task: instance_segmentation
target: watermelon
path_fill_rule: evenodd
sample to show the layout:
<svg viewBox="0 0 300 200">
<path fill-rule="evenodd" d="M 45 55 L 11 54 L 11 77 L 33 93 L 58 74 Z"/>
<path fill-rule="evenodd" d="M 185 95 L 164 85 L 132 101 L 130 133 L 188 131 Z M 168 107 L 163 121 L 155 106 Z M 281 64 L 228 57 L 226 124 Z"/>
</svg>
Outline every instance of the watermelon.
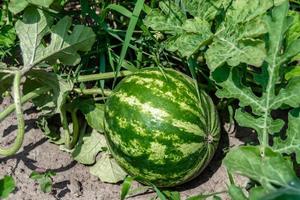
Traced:
<svg viewBox="0 0 300 200">
<path fill-rule="evenodd" d="M 203 91 L 196 89 L 195 84 L 191 78 L 180 72 L 170 69 L 145 68 L 125 78 L 117 85 L 112 94 L 108 99 L 105 105 L 105 115 L 104 120 L 106 140 L 113 156 L 121 167 L 129 174 L 144 184 L 154 184 L 160 187 L 169 187 L 178 185 L 188 181 L 200 174 L 212 158 L 217 147 L 220 135 L 220 125 L 216 110 L 210 97 Z"/>
</svg>

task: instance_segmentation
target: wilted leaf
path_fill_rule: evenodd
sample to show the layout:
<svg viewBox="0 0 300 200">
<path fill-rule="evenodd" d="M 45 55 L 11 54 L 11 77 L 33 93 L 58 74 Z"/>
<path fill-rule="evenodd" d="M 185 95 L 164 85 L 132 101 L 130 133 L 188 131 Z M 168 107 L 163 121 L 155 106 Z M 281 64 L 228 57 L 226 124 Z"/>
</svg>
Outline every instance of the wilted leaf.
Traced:
<svg viewBox="0 0 300 200">
<path fill-rule="evenodd" d="M 2 179 L 0 179 L 0 198 L 7 198 L 10 193 L 13 192 L 16 186 L 15 187 L 15 182 L 13 178 L 10 176 L 4 176 L 4 178 Z"/>
<path fill-rule="evenodd" d="M 75 160 L 83 164 L 91 164 L 95 163 L 95 161 L 96 157 L 99 152 L 103 151 L 103 149 L 108 147 L 107 146 L 106 141 L 104 135 L 101 134 L 94 130 L 93 129 L 92 133 L 84 135 L 82 139 L 78 143 L 75 147 L 74 151 L 73 151 L 72 155 L 74 159 Z"/>
<path fill-rule="evenodd" d="M 97 160 L 96 164 L 90 168 L 90 173 L 95 176 L 99 177 L 99 178 L 102 182 L 113 183 L 117 183 L 123 180 L 124 180 L 127 175 L 127 174 L 117 163 L 111 156 L 112 155 L 105 154 L 101 156 L 102 157 L 98 160 Z"/>
</svg>

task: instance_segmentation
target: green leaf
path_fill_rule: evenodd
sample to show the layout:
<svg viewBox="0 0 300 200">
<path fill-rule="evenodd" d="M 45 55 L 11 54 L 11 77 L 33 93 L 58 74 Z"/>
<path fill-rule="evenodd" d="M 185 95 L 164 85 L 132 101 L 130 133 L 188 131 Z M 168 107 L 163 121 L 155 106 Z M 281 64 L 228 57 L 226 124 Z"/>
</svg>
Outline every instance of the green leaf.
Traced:
<svg viewBox="0 0 300 200">
<path fill-rule="evenodd" d="M 75 147 L 74 151 L 72 153 L 73 159 L 83 164 L 90 164 L 88 165 L 95 163 L 96 157 L 99 152 L 103 151 L 103 149 L 108 147 L 107 146 L 106 141 L 104 135 L 101 134 L 94 130 L 92 132 L 83 136 L 83 138 L 79 141 Z"/>
<path fill-rule="evenodd" d="M 161 200 L 167 200 L 167 198 L 164 194 L 164 193 L 159 190 L 156 186 L 152 184 L 152 186 L 157 195 L 157 197 Z"/>
<path fill-rule="evenodd" d="M 231 66 L 237 66 L 241 63 L 244 63 L 255 66 L 261 66 L 266 57 L 265 44 L 260 37 L 268 31 L 264 21 L 264 15 L 274 4 L 277 5 L 285 1 L 281 0 L 276 1 L 270 0 L 261 1 L 259 0 L 247 0 L 245 1 L 234 1 L 227 11 L 225 19 L 216 32 L 214 42 L 210 45 L 206 55 L 207 63 L 211 71 L 215 70 L 219 67 L 226 63 Z"/>
<path fill-rule="evenodd" d="M 199 18 L 198 18 L 193 19 L 184 21 L 186 22 L 182 25 L 182 29 L 183 33 L 178 36 L 174 37 L 174 40 L 172 37 L 166 44 L 166 49 L 172 52 L 179 52 L 180 55 L 184 57 L 189 57 L 199 50 L 200 48 L 208 43 L 212 37 L 212 34 L 210 28 L 210 24 L 206 21 L 203 20 Z"/>
<path fill-rule="evenodd" d="M 293 186 L 293 188 L 281 188 L 260 198 L 257 199 L 261 200 L 295 200 L 300 199 L 300 192 L 299 194 L 300 188 L 300 184 L 299 180 L 297 180 L 289 184 Z M 297 189 L 294 189 L 295 188 Z"/>
<path fill-rule="evenodd" d="M 284 140 L 277 138 L 274 139 L 274 148 L 276 152 L 284 153 L 288 154 L 295 153 L 297 162 L 300 163 L 300 110 L 299 108 L 293 110 L 289 112 L 288 120 L 289 124 L 286 134 L 286 139 Z"/>
<path fill-rule="evenodd" d="M 16 14 L 24 10 L 29 4 L 27 0 L 10 0 L 9 5 L 9 7 L 8 7 L 11 12 L 15 14 Z"/>
<path fill-rule="evenodd" d="M 211 25 L 205 20 L 199 17 L 192 19 L 188 19 L 178 5 L 170 1 L 168 2 L 160 2 L 159 4 L 161 11 L 157 10 L 153 10 L 150 14 L 148 14 L 143 23 L 148 27 L 149 27 L 156 31 L 161 31 L 168 34 L 173 35 L 169 39 L 165 41 L 165 48 L 172 52 L 178 52 L 181 56 L 185 57 L 189 57 L 199 50 L 203 46 L 207 44 L 211 40 L 212 36 L 211 29 Z"/>
<path fill-rule="evenodd" d="M 232 68 L 228 70 L 229 67 L 219 67 L 216 71 L 212 73 L 212 77 L 218 77 L 215 73 L 219 74 L 223 73 L 227 73 L 224 79 L 217 82 L 223 88 L 217 91 L 217 96 L 221 98 L 235 98 L 239 100 L 241 107 L 236 113 L 236 119 L 240 125 L 255 129 L 262 145 L 267 146 L 269 141 L 267 139 L 269 134 L 273 134 L 279 132 L 282 128 L 285 122 L 280 119 L 273 119 L 271 115 L 271 111 L 279 108 L 284 105 L 288 105 L 292 107 L 298 107 L 300 102 L 300 98 L 297 94 L 300 88 L 300 82 L 298 78 L 291 79 L 285 88 L 280 88 L 279 92 L 275 92 L 275 88 L 280 77 L 280 69 L 282 65 L 282 60 L 278 58 L 287 53 L 283 49 L 284 36 L 291 24 L 291 20 L 288 16 L 287 18 L 289 6 L 287 2 L 279 6 L 274 8 L 265 19 L 268 30 L 266 41 L 268 48 L 265 63 L 262 67 L 262 73 L 258 75 L 260 79 L 259 82 L 264 90 L 260 97 L 252 92 L 252 88 L 246 86 L 242 81 L 239 67 Z M 242 109 L 249 106 L 251 108 L 251 112 L 247 111 L 247 112 Z"/>
<path fill-rule="evenodd" d="M 174 35 L 181 32 L 182 30 L 182 25 L 186 20 L 187 19 L 183 12 L 181 10 L 176 4 L 171 1 L 165 2 L 160 0 L 159 5 L 161 11 L 157 9 L 151 11 L 144 20 L 144 24 L 148 27 L 149 27 L 156 31 L 159 31 Z"/>
<path fill-rule="evenodd" d="M 117 183 L 123 180 L 124 180 L 127 175 L 123 170 L 111 156 L 112 155 L 105 154 L 101 156 L 102 157 L 98 160 L 97 160 L 96 164 L 90 168 L 90 173 L 95 176 L 99 177 L 99 178 L 102 182 L 113 183 Z"/>
<path fill-rule="evenodd" d="M 43 49 L 42 45 L 41 43 L 43 38 L 49 30 L 53 20 L 53 18 L 44 13 L 42 10 L 34 8 L 35 7 L 28 7 L 25 11 L 23 15 L 23 19 L 16 22 L 15 28 L 18 36 L 20 40 L 20 44 L 22 52 L 23 62 L 24 65 L 28 65 L 33 64 L 37 57 L 37 52 L 36 52 L 38 48 Z"/>
<path fill-rule="evenodd" d="M 45 192 L 43 193 L 48 193 L 52 191 L 52 177 L 56 175 L 56 173 L 51 171 L 52 170 L 47 170 L 46 172 L 42 173 L 37 172 L 33 171 L 30 175 L 29 177 L 34 180 L 38 181 L 38 182 L 40 186 L 41 191 Z"/>
<path fill-rule="evenodd" d="M 0 198 L 6 198 L 8 197 L 10 193 L 14 191 L 16 186 L 15 187 L 15 182 L 13 178 L 14 177 L 8 176 L 4 176 L 4 178 L 0 179 Z"/>
<path fill-rule="evenodd" d="M 228 192 L 230 196 L 232 199 L 233 200 L 247 200 L 247 198 L 244 193 L 242 189 L 241 188 L 234 185 L 230 185 L 228 188 Z"/>
<path fill-rule="evenodd" d="M 75 25 L 71 34 L 68 34 L 70 28 L 72 24 L 72 21 L 70 17 L 65 17 L 59 21 L 52 29 L 51 34 L 51 43 L 44 49 L 38 49 L 37 56 L 37 60 L 47 60 L 51 63 L 55 63 L 57 59 L 64 64 L 69 65 L 77 65 L 80 61 L 80 56 L 76 51 L 84 51 L 86 52 L 90 50 L 95 41 L 95 37 L 96 37 L 91 28 L 81 25 Z"/>
<path fill-rule="evenodd" d="M 184 0 L 183 2 L 185 7 L 189 13 L 195 17 L 199 17 L 202 19 L 204 19 L 210 21 L 214 19 L 217 15 L 222 14 L 230 4 L 231 2 L 231 0 L 216 0 L 212 1 L 202 0 Z"/>
<path fill-rule="evenodd" d="M 23 61 L 25 66 L 34 66 L 43 61 L 46 61 L 51 64 L 55 63 L 58 61 L 67 65 L 74 65 L 78 64 L 80 60 L 80 55 L 76 52 L 81 51 L 89 51 L 91 48 L 95 40 L 95 35 L 91 28 L 80 25 L 75 25 L 71 34 L 69 29 L 70 29 L 72 22 L 71 18 L 67 16 L 58 21 L 56 25 L 49 29 L 52 23 L 51 17 L 47 16 L 42 10 L 31 7 L 26 9 L 22 20 L 17 20 L 15 28 L 20 39 L 20 43 L 22 51 Z M 44 47 L 42 40 L 45 35 L 50 32 L 51 34 L 51 40 L 48 46 Z"/>
<path fill-rule="evenodd" d="M 164 196 L 165 195 L 167 199 L 174 200 L 181 200 L 180 193 L 177 191 L 163 191 Z"/>
<path fill-rule="evenodd" d="M 24 85 L 24 94 L 25 94 L 35 89 L 44 86 L 48 86 L 50 89 L 48 95 L 43 96 L 33 99 L 33 103 L 37 106 L 38 110 L 42 110 L 42 114 L 46 115 L 47 114 L 51 114 L 60 113 L 62 105 L 64 104 L 69 93 L 73 88 L 73 84 L 69 81 L 63 79 L 56 74 L 51 72 L 49 72 L 42 70 L 31 70 L 27 76 L 27 79 Z"/>
<path fill-rule="evenodd" d="M 289 80 L 295 77 L 299 77 L 300 75 L 300 66 L 295 66 L 293 69 L 285 74 L 285 79 L 288 80 Z"/>
<path fill-rule="evenodd" d="M 24 10 L 28 5 L 32 4 L 34 5 L 48 8 L 53 2 L 54 0 L 22 0 L 10 0 L 9 5 L 9 9 L 12 13 L 16 14 Z"/>
<path fill-rule="evenodd" d="M 40 179 L 39 178 L 40 189 L 45 193 L 50 193 L 52 190 L 52 179 L 49 177 L 44 177 Z"/>
<path fill-rule="evenodd" d="M 126 198 L 126 197 L 128 194 L 130 190 L 132 184 L 133 178 L 129 176 L 130 177 L 126 177 L 121 187 L 122 187 L 121 192 L 121 200 L 127 199 Z"/>
<path fill-rule="evenodd" d="M 300 13 L 295 11 L 289 11 L 289 16 L 293 18 L 293 22 L 290 28 L 287 32 L 286 39 L 286 46 L 289 46 L 293 41 L 298 39 L 299 37 L 300 39 Z"/>
<path fill-rule="evenodd" d="M 252 200 L 256 200 L 261 199 L 261 200 L 268 194 L 268 190 L 265 189 L 261 186 L 257 186 L 259 187 L 254 187 L 250 189 L 249 194 L 249 199 Z"/>
<path fill-rule="evenodd" d="M 261 40 L 257 39 L 247 39 L 237 40 L 237 38 L 241 36 L 236 35 L 231 37 L 225 36 L 224 37 L 220 36 L 215 38 L 213 43 L 209 47 L 208 51 L 206 53 L 206 57 L 207 63 L 211 71 L 213 71 L 217 68 L 226 63 L 231 66 L 237 66 L 241 63 L 246 63 L 250 65 L 256 66 L 260 66 L 262 64 L 266 54 L 265 51 L 265 45 Z M 255 25 L 252 26 L 255 27 Z"/>
<path fill-rule="evenodd" d="M 1 58 L 6 55 L 8 50 L 15 44 L 16 34 L 14 27 L 9 25 L 3 25 L 5 26 L 0 26 L 0 58 Z"/>
<path fill-rule="evenodd" d="M 43 178 L 44 176 L 44 174 L 33 171 L 30 175 L 29 178 L 33 179 L 34 180 L 38 180 Z"/>
<path fill-rule="evenodd" d="M 271 149 L 267 148 L 263 157 L 259 147 L 251 146 L 244 146 L 233 149 L 228 153 L 223 161 L 226 167 L 230 173 L 234 172 L 243 175 L 252 179 L 258 182 L 265 188 L 271 190 L 275 189 L 273 185 L 283 187 L 293 187 L 289 186 L 289 182 L 298 179 L 293 169 L 291 161 L 287 160 L 279 153 L 273 152 Z"/>
<path fill-rule="evenodd" d="M 81 100 L 80 102 L 76 102 L 76 106 L 82 111 L 85 116 L 85 120 L 86 119 L 88 124 L 94 129 L 101 133 L 105 132 L 104 131 L 103 123 L 104 117 L 104 108 L 105 108 L 103 104 L 98 104 L 91 100 L 87 100 L 83 101 Z"/>
</svg>

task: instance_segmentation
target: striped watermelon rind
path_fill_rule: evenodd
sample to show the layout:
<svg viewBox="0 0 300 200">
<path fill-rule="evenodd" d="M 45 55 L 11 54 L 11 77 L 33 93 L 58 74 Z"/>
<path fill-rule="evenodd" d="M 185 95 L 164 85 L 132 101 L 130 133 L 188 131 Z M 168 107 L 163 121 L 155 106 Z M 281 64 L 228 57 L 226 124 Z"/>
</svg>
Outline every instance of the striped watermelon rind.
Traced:
<svg viewBox="0 0 300 200">
<path fill-rule="evenodd" d="M 104 123 L 107 142 L 114 157 L 119 164 L 126 172 L 140 181 L 147 184 L 151 183 L 161 187 L 169 187 L 178 185 L 188 181 L 200 174 L 212 158 L 218 145 L 220 134 L 220 124 L 216 109 L 210 97 L 202 90 L 197 90 L 193 81 L 191 78 L 177 71 L 170 69 L 145 68 L 123 79 L 114 90 L 112 94 L 106 102 Z"/>
</svg>

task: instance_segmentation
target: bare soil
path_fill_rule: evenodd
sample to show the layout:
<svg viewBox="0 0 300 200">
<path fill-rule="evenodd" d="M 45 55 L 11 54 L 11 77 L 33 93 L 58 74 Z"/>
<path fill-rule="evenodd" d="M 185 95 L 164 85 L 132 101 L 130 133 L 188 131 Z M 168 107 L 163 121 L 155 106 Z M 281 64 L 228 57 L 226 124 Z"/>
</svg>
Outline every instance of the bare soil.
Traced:
<svg viewBox="0 0 300 200">
<path fill-rule="evenodd" d="M 54 200 L 58 199 L 67 200 L 99 200 L 116 200 L 120 199 L 120 184 L 109 184 L 101 182 L 98 178 L 90 174 L 87 167 L 72 160 L 71 156 L 66 152 L 61 151 L 57 145 L 48 142 L 41 131 L 36 127 L 35 123 L 37 116 L 34 110 L 30 109 L 30 105 L 27 105 L 26 116 L 26 130 L 25 139 L 23 147 L 15 156 L 4 158 L 0 158 L 0 178 L 6 175 L 12 175 L 16 182 L 17 189 L 9 196 L 8 200 Z M 186 197 L 202 193 L 208 193 L 225 191 L 228 180 L 226 169 L 222 164 L 222 159 L 226 150 L 233 146 L 241 144 L 249 139 L 249 130 L 241 129 L 231 134 L 223 132 L 219 147 L 212 161 L 199 177 L 185 184 L 173 189 L 181 192 L 182 199 L 186 199 Z M 57 173 L 53 180 L 53 189 L 51 193 L 43 193 L 36 182 L 29 178 L 32 171 L 41 169 L 49 169 Z M 13 140 L 17 129 L 15 116 L 13 114 L 9 117 L 0 123 L 0 131 L 4 137 L 0 136 L 2 146 L 8 146 Z M 141 200 L 150 199 L 156 195 L 150 192 L 150 193 L 133 197 L 132 200 Z M 240 177 L 236 177 L 236 182 L 244 187 L 247 183 L 247 179 Z M 3 108 L 11 103 L 9 99 L 5 99 L 0 106 L 0 113 Z M 225 200 L 230 198 L 225 194 L 221 194 L 220 197 Z M 140 186 L 136 182 L 135 187 Z"/>
</svg>

